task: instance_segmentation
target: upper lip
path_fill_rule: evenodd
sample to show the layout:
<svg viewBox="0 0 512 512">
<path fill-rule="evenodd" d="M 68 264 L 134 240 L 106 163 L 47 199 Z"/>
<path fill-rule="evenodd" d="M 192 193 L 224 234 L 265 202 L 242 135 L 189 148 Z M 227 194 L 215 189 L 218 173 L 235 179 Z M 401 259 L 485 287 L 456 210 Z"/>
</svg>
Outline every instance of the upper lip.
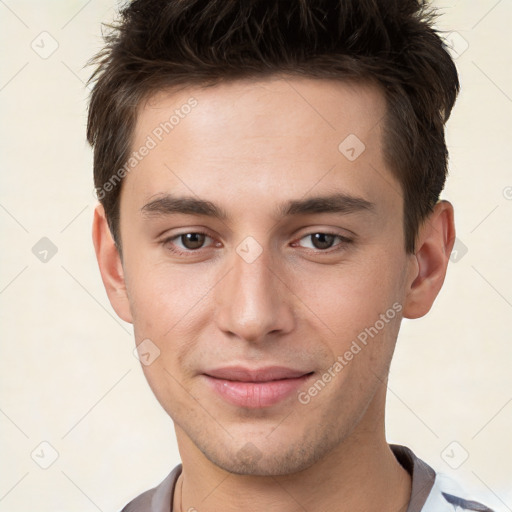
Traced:
<svg viewBox="0 0 512 512">
<path fill-rule="evenodd" d="M 228 380 L 246 382 L 263 382 L 275 380 L 287 379 L 301 377 L 311 372 L 279 366 L 273 366 L 256 369 L 251 369 L 239 366 L 234 366 L 230 367 L 226 367 L 209 370 L 204 374 L 216 378 Z"/>
</svg>

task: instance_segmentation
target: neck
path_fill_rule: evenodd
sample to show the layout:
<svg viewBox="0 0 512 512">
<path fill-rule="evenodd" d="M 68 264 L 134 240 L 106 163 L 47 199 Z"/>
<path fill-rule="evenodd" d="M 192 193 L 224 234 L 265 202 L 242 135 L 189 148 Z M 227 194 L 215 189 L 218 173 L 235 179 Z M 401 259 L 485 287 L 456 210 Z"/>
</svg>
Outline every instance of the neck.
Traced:
<svg viewBox="0 0 512 512">
<path fill-rule="evenodd" d="M 226 471 L 209 461 L 177 425 L 176 432 L 182 460 L 183 469 L 176 487 L 174 510 L 178 512 L 190 511 L 213 512 L 218 511 L 229 512 L 243 510 L 247 511 L 290 512 L 302 509 L 311 512 L 346 512 L 356 510 L 387 512 L 406 512 L 411 491 L 411 477 L 395 458 L 383 436 L 375 440 L 375 429 L 361 429 L 342 442 L 325 457 L 303 471 L 287 475 L 271 476 L 237 475 Z"/>
</svg>

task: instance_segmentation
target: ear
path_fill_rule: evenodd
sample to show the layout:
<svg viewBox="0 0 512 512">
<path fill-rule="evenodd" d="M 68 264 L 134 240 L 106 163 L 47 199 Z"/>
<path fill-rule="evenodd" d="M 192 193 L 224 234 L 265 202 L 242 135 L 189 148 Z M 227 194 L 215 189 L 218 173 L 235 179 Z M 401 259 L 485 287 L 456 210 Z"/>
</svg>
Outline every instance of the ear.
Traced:
<svg viewBox="0 0 512 512">
<path fill-rule="evenodd" d="M 435 206 L 433 211 L 419 229 L 415 254 L 411 256 L 410 265 L 410 272 L 407 284 L 406 295 L 404 303 L 404 317 L 412 319 L 424 316 L 431 308 L 443 284 L 445 277 L 450 255 L 452 251 L 455 240 L 454 214 L 453 207 L 448 201 L 440 201 Z"/>
<path fill-rule="evenodd" d="M 92 232 L 95 251 L 103 283 L 112 307 L 120 318 L 127 322 L 132 323 L 132 319 L 126 287 L 123 268 L 120 256 L 110 231 L 103 206 L 100 203 L 96 208 L 94 213 L 93 228 Z"/>
</svg>

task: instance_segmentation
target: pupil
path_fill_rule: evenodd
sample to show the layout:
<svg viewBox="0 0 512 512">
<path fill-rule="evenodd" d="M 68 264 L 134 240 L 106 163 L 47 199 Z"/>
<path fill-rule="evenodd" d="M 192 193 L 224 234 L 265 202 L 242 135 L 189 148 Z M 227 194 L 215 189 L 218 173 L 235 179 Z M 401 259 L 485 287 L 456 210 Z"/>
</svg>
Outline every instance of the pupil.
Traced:
<svg viewBox="0 0 512 512">
<path fill-rule="evenodd" d="M 188 249 L 196 249 L 201 247 L 204 243 L 205 235 L 200 233 L 188 233 L 181 236 L 182 242 L 184 246 Z"/>
<path fill-rule="evenodd" d="M 313 235 L 312 234 L 313 244 L 317 249 L 326 249 L 331 247 L 334 241 L 334 235 L 327 234 L 323 233 L 317 233 Z"/>
</svg>

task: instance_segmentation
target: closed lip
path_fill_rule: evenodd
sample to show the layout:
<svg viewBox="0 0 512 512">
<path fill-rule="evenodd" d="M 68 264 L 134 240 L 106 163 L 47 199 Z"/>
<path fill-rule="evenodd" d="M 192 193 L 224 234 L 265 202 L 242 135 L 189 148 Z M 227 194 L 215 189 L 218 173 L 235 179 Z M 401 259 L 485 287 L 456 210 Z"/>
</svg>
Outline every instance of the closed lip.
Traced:
<svg viewBox="0 0 512 512">
<path fill-rule="evenodd" d="M 205 375 L 219 379 L 243 382 L 265 382 L 277 380 L 299 378 L 312 373 L 311 371 L 297 370 L 291 368 L 279 366 L 272 366 L 255 369 L 251 369 L 239 366 L 212 369 L 205 372 Z"/>
</svg>

